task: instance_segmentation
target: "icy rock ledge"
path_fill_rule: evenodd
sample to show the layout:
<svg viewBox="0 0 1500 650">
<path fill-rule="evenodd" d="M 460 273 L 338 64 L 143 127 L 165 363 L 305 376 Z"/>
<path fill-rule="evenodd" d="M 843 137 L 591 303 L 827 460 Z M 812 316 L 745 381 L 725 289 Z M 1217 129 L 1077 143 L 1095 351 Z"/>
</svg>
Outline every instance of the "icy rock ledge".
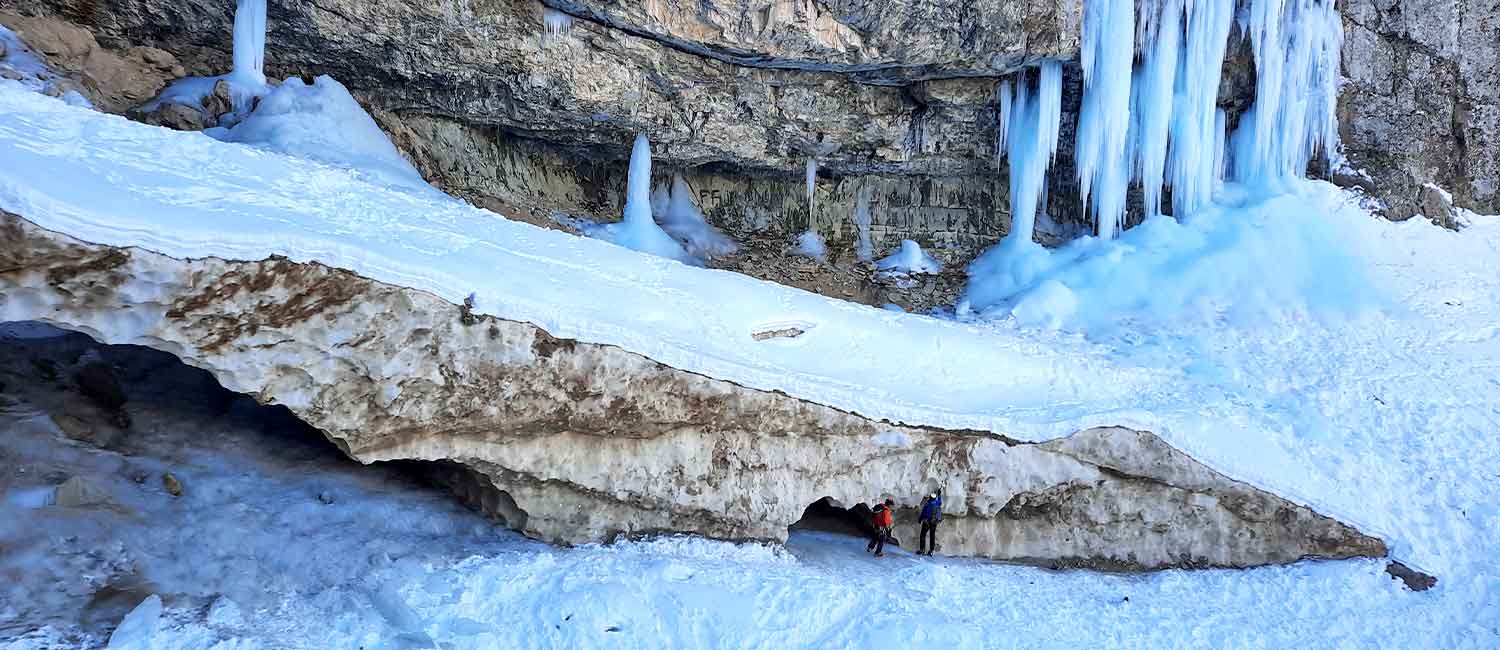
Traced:
<svg viewBox="0 0 1500 650">
<path fill-rule="evenodd" d="M 372 281 L 346 271 L 274 258 L 251 262 L 172 258 L 141 250 L 93 245 L 37 227 L 19 216 L 0 212 L 0 321 L 37 320 L 86 333 L 105 343 L 149 345 L 210 371 L 228 388 L 287 406 L 360 462 L 411 459 L 448 461 L 446 482 L 469 501 L 530 536 L 562 544 L 609 540 L 618 536 L 680 531 L 727 539 L 783 540 L 809 504 L 825 499 L 850 506 L 888 495 L 898 500 L 897 537 L 914 541 L 917 498 L 941 486 L 946 499 L 942 552 L 1056 566 L 1132 570 L 1287 563 L 1301 559 L 1385 556 L 1385 543 L 1308 509 L 1218 474 L 1146 432 L 1104 427 L 1033 445 L 989 433 L 895 426 L 806 401 L 673 369 L 619 348 L 558 339 L 528 323 L 463 316 L 462 308 L 422 292 Z M 870 443 L 880 435 L 910 442 L 897 447 Z"/>
</svg>

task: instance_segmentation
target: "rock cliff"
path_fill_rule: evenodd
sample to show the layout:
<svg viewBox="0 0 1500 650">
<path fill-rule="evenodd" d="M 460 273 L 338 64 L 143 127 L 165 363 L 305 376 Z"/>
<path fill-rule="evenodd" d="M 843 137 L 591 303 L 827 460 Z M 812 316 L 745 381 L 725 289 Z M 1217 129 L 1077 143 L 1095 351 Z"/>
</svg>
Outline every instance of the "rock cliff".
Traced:
<svg viewBox="0 0 1500 650">
<path fill-rule="evenodd" d="M 495 517 L 533 537 L 561 544 L 677 530 L 728 539 L 782 540 L 811 503 L 848 508 L 889 496 L 898 502 L 898 538 L 915 540 L 915 507 L 921 495 L 941 487 L 947 499 L 943 552 L 1047 565 L 1127 569 L 1251 565 L 1386 554 L 1385 543 L 1314 511 L 1214 472 L 1149 433 L 1116 428 L 1093 429 L 1044 443 L 1022 443 L 993 433 L 895 425 L 786 396 L 673 369 L 616 347 L 559 339 L 528 323 L 479 316 L 427 294 L 374 281 L 337 269 L 273 258 L 260 261 L 182 260 L 142 250 L 91 245 L 6 214 L 0 216 L 0 321 L 37 320 L 88 334 L 103 343 L 148 345 L 209 371 L 228 389 L 287 407 L 358 461 L 442 460 L 446 482 Z"/>
</svg>

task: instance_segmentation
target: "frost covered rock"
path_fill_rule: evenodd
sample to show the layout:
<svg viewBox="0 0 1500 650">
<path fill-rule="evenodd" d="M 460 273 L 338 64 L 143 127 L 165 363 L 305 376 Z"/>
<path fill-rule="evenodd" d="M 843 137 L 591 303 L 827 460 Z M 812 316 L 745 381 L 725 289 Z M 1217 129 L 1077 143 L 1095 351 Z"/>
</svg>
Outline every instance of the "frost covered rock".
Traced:
<svg viewBox="0 0 1500 650">
<path fill-rule="evenodd" d="M 916 508 L 922 495 L 942 487 L 946 499 L 943 552 L 1043 564 L 1121 569 L 1250 565 L 1385 554 L 1384 542 L 1301 506 L 1216 473 L 1149 433 L 1117 428 L 1092 429 L 1044 443 L 1024 444 L 992 433 L 894 425 L 773 392 L 757 390 L 672 368 L 617 347 L 558 339 L 532 324 L 483 316 L 465 325 L 461 308 L 425 293 L 369 280 L 348 272 L 276 258 L 253 262 L 172 258 L 141 250 L 90 245 L 6 214 L 0 227 L 0 320 L 40 320 L 87 333 L 103 342 L 139 344 L 165 350 L 211 373 L 227 388 L 286 406 L 361 462 L 407 459 L 445 461 L 440 479 L 511 527 L 555 543 L 580 543 L 669 530 L 729 539 L 782 540 L 809 504 L 826 499 L 855 505 L 889 497 L 897 501 L 898 538 L 916 539 Z"/>
<path fill-rule="evenodd" d="M 0 29 L 8 28 L 37 55 L 55 77 L 48 80 L 61 94 L 74 89 L 99 109 L 114 112 L 124 112 L 150 99 L 181 69 L 173 55 L 159 48 L 135 46 L 119 49 L 106 48 L 100 45 L 91 31 L 60 18 L 8 10 L 5 2 L 0 2 Z"/>
<path fill-rule="evenodd" d="M 163 606 L 160 596 L 152 594 L 127 614 L 110 636 L 106 650 L 145 650 L 150 647 L 150 642 L 160 629 L 160 622 Z"/>
</svg>

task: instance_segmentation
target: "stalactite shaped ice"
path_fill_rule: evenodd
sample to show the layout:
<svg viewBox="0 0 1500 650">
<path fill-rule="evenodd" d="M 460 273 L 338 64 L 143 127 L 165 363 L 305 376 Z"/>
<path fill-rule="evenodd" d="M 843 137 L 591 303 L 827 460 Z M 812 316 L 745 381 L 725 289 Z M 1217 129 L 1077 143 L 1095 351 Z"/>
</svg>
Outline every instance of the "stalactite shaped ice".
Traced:
<svg viewBox="0 0 1500 650">
<path fill-rule="evenodd" d="M 856 256 L 863 261 L 869 261 L 873 259 L 873 245 L 870 232 L 872 221 L 872 217 L 870 209 L 871 197 L 871 189 L 867 186 L 859 190 L 854 217 L 857 230 Z"/>
<path fill-rule="evenodd" d="M 805 175 L 806 194 L 808 206 L 808 215 L 810 222 L 814 212 L 814 201 L 818 164 L 816 159 L 809 157 L 806 162 Z"/>
<path fill-rule="evenodd" d="M 266 43 L 266 0 L 238 0 L 234 16 L 233 47 L 233 77 L 249 85 L 263 86 L 266 81 L 264 74 L 264 55 Z"/>
<path fill-rule="evenodd" d="M 1196 211 L 1209 203 L 1216 185 L 1223 177 L 1223 114 L 1216 106 L 1223 62 L 1235 4 L 1228 0 L 1188 0 L 1183 10 L 1185 34 L 1176 81 L 1176 96 L 1171 115 L 1171 140 L 1168 181 L 1172 189 L 1173 215 L 1183 215 Z"/>
<path fill-rule="evenodd" d="M 1013 102 L 1013 89 L 1011 80 L 1003 79 L 996 86 L 997 101 L 999 108 L 999 118 L 997 124 L 996 151 L 995 156 L 997 160 L 1006 155 L 1010 118 Z"/>
<path fill-rule="evenodd" d="M 1170 120 L 1173 114 L 1176 76 L 1178 71 L 1183 0 L 1161 0 L 1157 2 L 1141 2 L 1146 13 L 1141 22 L 1144 40 L 1141 64 L 1134 85 L 1134 135 L 1132 142 L 1136 160 L 1136 172 L 1141 183 L 1146 214 L 1152 216 L 1161 213 L 1161 201 L 1167 161 Z"/>
<path fill-rule="evenodd" d="M 1243 115 L 1232 143 L 1232 166 L 1236 180 L 1274 182 L 1279 179 L 1302 176 L 1309 161 L 1320 152 L 1327 161 L 1335 155 L 1338 141 L 1335 107 L 1343 33 L 1340 19 L 1332 0 L 1254 0 L 1240 20 L 1251 41 L 1257 72 L 1256 98 L 1252 108 Z"/>
<path fill-rule="evenodd" d="M 1011 213 L 1011 228 L 1007 238 L 1022 241 L 1031 241 L 1033 234 L 1038 204 L 1045 192 L 1047 172 L 1057 149 L 1061 116 L 1061 63 L 1050 61 L 1040 65 L 1036 90 L 1031 89 L 1023 72 L 1013 81 L 1001 82 L 1002 113 L 1010 120 L 1001 129 L 1006 133 Z"/>
<path fill-rule="evenodd" d="M 546 38 L 565 38 L 571 35 L 573 24 L 573 16 L 550 8 L 543 8 L 543 25 Z"/>
<path fill-rule="evenodd" d="M 1134 0 L 1093 0 L 1085 4 L 1081 58 L 1085 88 L 1084 96 L 1078 119 L 1075 153 L 1080 192 L 1085 210 L 1092 214 L 1098 236 L 1111 239 L 1123 225 L 1126 204 L 1125 196 L 1130 174 L 1127 152 L 1127 140 L 1131 109 L 1132 56 L 1135 33 Z"/>
</svg>

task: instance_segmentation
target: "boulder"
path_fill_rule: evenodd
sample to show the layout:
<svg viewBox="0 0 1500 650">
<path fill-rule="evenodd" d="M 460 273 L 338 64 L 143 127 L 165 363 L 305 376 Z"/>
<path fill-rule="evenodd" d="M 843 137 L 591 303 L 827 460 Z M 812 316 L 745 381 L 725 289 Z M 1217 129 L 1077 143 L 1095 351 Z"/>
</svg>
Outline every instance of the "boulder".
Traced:
<svg viewBox="0 0 1500 650">
<path fill-rule="evenodd" d="M 142 122 L 170 128 L 181 131 L 201 131 L 215 125 L 216 121 L 203 110 L 189 105 L 168 102 L 161 104 L 152 111 L 147 112 L 143 111 L 133 112 L 130 117 Z"/>
</svg>

